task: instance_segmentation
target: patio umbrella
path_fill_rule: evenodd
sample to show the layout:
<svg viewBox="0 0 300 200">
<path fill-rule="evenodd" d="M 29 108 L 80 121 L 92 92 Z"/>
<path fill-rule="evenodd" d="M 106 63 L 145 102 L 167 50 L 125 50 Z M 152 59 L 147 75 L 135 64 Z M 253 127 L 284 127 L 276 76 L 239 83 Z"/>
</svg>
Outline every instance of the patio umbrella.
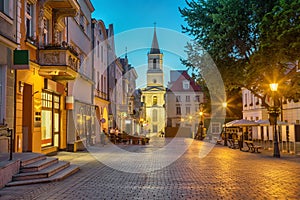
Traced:
<svg viewBox="0 0 300 200">
<path fill-rule="evenodd" d="M 230 122 L 226 123 L 226 127 L 236 127 L 251 126 L 255 126 L 260 125 L 256 122 L 244 119 L 239 119 L 241 120 L 234 120 Z"/>
</svg>

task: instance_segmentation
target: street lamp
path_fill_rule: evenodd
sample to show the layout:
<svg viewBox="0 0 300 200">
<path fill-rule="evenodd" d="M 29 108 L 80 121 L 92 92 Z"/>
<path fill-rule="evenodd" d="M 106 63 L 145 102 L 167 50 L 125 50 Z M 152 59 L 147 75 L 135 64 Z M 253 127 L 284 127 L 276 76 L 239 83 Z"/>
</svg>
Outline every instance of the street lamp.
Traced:
<svg viewBox="0 0 300 200">
<path fill-rule="evenodd" d="M 199 126 L 200 130 L 200 140 L 203 140 L 203 126 L 202 128 L 203 124 L 203 118 L 202 120 L 203 115 L 203 112 L 201 111 L 199 112 L 200 118 Z"/>
<path fill-rule="evenodd" d="M 225 131 L 224 136 L 224 146 L 228 146 L 227 142 L 227 138 L 226 125 L 226 119 L 224 122 L 224 133 Z M 227 102 L 223 102 L 222 105 L 222 106 L 225 110 L 225 117 L 226 115 Z"/>
<path fill-rule="evenodd" d="M 280 158 L 280 154 L 278 142 L 277 127 L 277 118 L 280 112 L 279 107 L 277 104 L 276 98 L 276 94 L 278 87 L 278 83 L 272 83 L 269 85 L 272 92 L 273 105 L 274 106 L 269 108 L 269 117 L 270 125 L 274 125 L 274 148 L 273 157 Z"/>
</svg>

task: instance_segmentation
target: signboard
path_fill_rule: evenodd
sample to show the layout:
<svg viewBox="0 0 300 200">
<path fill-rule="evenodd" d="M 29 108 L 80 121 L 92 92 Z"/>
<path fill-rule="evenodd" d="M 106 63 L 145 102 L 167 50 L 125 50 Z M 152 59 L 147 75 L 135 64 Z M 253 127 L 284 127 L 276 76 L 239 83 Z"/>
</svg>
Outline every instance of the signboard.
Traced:
<svg viewBox="0 0 300 200">
<path fill-rule="evenodd" d="M 73 110 L 74 108 L 74 96 L 66 96 L 66 102 L 65 106 L 66 110 Z"/>
<path fill-rule="evenodd" d="M 14 50 L 13 57 L 13 62 L 14 60 L 12 68 L 17 70 L 24 69 L 30 69 L 29 64 L 29 51 L 27 50 Z"/>
</svg>

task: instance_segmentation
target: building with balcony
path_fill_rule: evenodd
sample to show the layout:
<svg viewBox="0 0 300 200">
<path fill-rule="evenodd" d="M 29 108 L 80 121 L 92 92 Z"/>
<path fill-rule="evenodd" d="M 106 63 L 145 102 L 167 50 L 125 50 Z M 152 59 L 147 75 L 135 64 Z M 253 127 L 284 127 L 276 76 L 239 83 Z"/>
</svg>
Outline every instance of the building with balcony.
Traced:
<svg viewBox="0 0 300 200">
<path fill-rule="evenodd" d="M 19 45 L 18 49 L 27 51 L 29 56 L 29 61 L 27 66 L 16 70 L 16 102 L 15 111 L 16 115 L 15 134 L 15 152 L 33 152 L 50 153 L 59 149 L 67 149 L 67 134 L 66 121 L 67 117 L 66 102 L 68 80 L 74 80 L 78 75 L 80 60 L 78 53 L 75 49 L 68 41 L 68 30 L 67 26 L 68 22 L 68 17 L 75 17 L 79 11 L 80 7 L 76 0 L 70 0 L 58 1 L 50 0 L 46 1 L 28 0 L 19 0 L 17 6 L 17 13 L 18 22 L 17 26 L 18 32 L 17 37 Z"/>
</svg>

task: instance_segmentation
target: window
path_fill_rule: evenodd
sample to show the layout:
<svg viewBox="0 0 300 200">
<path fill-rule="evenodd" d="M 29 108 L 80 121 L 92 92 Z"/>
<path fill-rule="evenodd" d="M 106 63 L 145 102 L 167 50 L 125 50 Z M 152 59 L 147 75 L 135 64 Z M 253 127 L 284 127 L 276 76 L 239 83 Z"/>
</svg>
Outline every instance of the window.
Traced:
<svg viewBox="0 0 300 200">
<path fill-rule="evenodd" d="M 185 90 L 189 89 L 190 84 L 189 81 L 185 80 L 184 82 L 183 80 L 183 89 Z"/>
<path fill-rule="evenodd" d="M 101 46 L 101 62 L 103 62 L 104 55 L 103 57 L 104 54 L 103 53 L 103 46 Z"/>
<path fill-rule="evenodd" d="M 13 18 L 13 5 L 14 1 L 10 0 L 0 0 L 0 12 L 1 12 L 10 17 L 11 18 Z"/>
<path fill-rule="evenodd" d="M 100 74 L 101 73 L 97 72 L 97 89 L 99 92 L 100 88 Z"/>
<path fill-rule="evenodd" d="M 103 86 L 104 84 L 103 90 L 106 94 L 107 93 L 106 88 L 106 77 L 104 77 L 104 82 Z"/>
<path fill-rule="evenodd" d="M 103 90 L 104 80 L 103 75 L 101 75 L 101 92 L 103 92 Z"/>
<path fill-rule="evenodd" d="M 212 123 L 211 126 L 212 124 L 211 128 L 212 126 L 211 130 L 212 128 L 212 133 L 214 134 L 218 133 L 219 135 L 220 131 L 220 123 Z"/>
<path fill-rule="evenodd" d="M 29 38 L 33 37 L 34 36 L 34 32 L 33 27 L 34 29 L 33 20 L 34 22 L 33 11 L 33 4 L 31 4 L 28 2 L 27 1 L 26 7 L 26 11 L 25 15 L 26 19 L 26 37 Z"/>
<path fill-rule="evenodd" d="M 245 101 L 244 99 L 245 105 L 243 106 L 247 107 L 247 101 L 248 97 L 246 93 L 245 96 Z"/>
<path fill-rule="evenodd" d="M 190 96 L 186 96 L 186 102 L 190 102 Z"/>
<path fill-rule="evenodd" d="M 182 107 L 178 106 L 176 108 L 176 113 L 177 115 L 181 115 L 181 108 Z"/>
<path fill-rule="evenodd" d="M 157 105 L 157 96 L 153 96 L 153 105 Z"/>
<path fill-rule="evenodd" d="M 81 29 L 84 31 L 85 31 L 85 19 L 83 14 L 81 14 L 80 17 L 79 21 Z"/>
<path fill-rule="evenodd" d="M 43 18 L 43 27 L 44 25 L 43 32 L 43 41 L 44 45 L 47 45 L 49 42 L 49 31 L 50 33 L 49 28 L 49 20 L 47 18 Z"/>
<path fill-rule="evenodd" d="M 157 83 L 156 79 L 153 79 L 153 83 Z"/>
<path fill-rule="evenodd" d="M 100 56 L 99 47 L 100 43 L 101 42 L 97 41 L 97 55 L 98 59 Z"/>
<path fill-rule="evenodd" d="M 198 102 L 200 102 L 200 96 L 198 95 L 195 96 L 195 101 Z"/>
<path fill-rule="evenodd" d="M 181 102 L 181 97 L 180 96 L 176 96 L 176 102 Z"/>
<path fill-rule="evenodd" d="M 157 61 L 156 59 L 153 59 L 153 69 L 156 69 Z"/>
<path fill-rule="evenodd" d="M 157 122 L 157 118 L 158 114 L 157 116 L 157 110 L 153 110 L 152 117 L 153 122 Z"/>
<path fill-rule="evenodd" d="M 190 113 L 190 107 L 186 107 L 186 115 L 189 115 Z"/>
</svg>

